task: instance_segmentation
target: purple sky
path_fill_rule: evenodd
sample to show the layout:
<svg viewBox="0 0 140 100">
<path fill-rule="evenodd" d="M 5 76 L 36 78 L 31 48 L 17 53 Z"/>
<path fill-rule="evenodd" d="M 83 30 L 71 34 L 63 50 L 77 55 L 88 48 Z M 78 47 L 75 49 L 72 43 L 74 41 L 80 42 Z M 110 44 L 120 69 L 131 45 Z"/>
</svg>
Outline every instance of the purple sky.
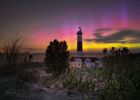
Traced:
<svg viewBox="0 0 140 100">
<path fill-rule="evenodd" d="M 82 27 L 82 28 L 84 32 L 84 39 L 98 38 L 93 36 L 93 33 L 95 33 L 97 29 L 113 29 L 112 33 L 117 32 L 114 30 L 119 29 L 125 29 L 129 30 L 138 31 L 139 32 L 140 28 L 140 0 L 0 0 L 0 44 L 4 43 L 4 41 L 8 40 L 16 34 L 18 33 L 21 35 L 29 38 L 28 42 L 28 46 L 32 48 L 40 50 L 44 50 L 50 41 L 56 38 L 60 40 L 65 40 L 68 42 L 69 48 L 70 50 L 74 50 L 76 48 L 74 44 L 76 43 L 76 37 L 75 32 L 76 34 L 76 29 L 78 26 Z M 132 48 L 139 48 L 140 46 L 140 41 L 136 40 L 135 45 L 133 42 L 134 47 Z M 91 43 L 87 44 L 87 40 L 84 47 L 87 49 L 93 49 L 89 46 L 93 44 Z M 109 34 L 111 33 L 106 31 L 102 33 L 105 34 Z M 98 41 L 94 41 L 92 42 L 98 44 Z M 126 34 L 124 38 L 128 37 L 127 36 Z M 139 34 L 140 37 L 140 33 L 137 34 Z M 134 38 L 136 37 L 131 37 Z"/>
</svg>

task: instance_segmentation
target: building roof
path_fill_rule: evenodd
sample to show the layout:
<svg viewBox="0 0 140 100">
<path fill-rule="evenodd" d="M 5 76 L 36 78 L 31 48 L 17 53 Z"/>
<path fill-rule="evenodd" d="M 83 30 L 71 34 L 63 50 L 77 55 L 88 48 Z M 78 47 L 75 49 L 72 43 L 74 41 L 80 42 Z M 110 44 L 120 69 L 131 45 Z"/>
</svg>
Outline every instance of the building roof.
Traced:
<svg viewBox="0 0 140 100">
<path fill-rule="evenodd" d="M 86 59 L 90 59 L 91 61 L 89 62 L 95 62 L 97 60 L 101 60 L 99 58 L 95 57 L 72 57 L 71 56 L 70 61 L 75 61 L 75 59 L 79 59 L 79 58 L 83 61 L 81 62 L 85 62 Z"/>
</svg>

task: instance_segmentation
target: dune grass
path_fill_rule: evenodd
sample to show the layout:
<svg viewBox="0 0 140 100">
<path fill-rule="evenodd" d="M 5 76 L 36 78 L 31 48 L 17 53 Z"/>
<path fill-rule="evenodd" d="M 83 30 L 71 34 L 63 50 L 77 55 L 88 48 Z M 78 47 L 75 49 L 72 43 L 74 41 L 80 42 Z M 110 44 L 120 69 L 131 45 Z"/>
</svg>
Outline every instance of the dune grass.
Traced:
<svg viewBox="0 0 140 100">
<path fill-rule="evenodd" d="M 113 56 L 104 58 L 104 70 L 103 77 L 105 80 L 105 84 L 104 88 L 100 93 L 98 96 L 99 96 L 99 100 L 139 100 L 140 98 L 139 94 L 140 92 L 139 88 L 140 88 L 140 55 L 136 54 L 128 54 L 130 55 L 117 56 Z"/>
<path fill-rule="evenodd" d="M 23 39 L 17 36 L 16 35 L 15 39 L 14 39 L 7 43 L 6 41 L 6 43 L 3 47 L 3 53 L 1 55 L 1 59 L 3 64 L 0 64 L 0 87 L 1 85 L 0 92 L 0 100 L 8 100 L 8 98 L 10 98 L 9 100 L 13 100 L 11 99 L 15 97 L 11 97 L 6 94 L 6 93 L 8 90 L 21 88 L 25 85 L 27 84 L 25 83 L 32 83 L 37 81 L 37 76 L 35 74 L 35 70 L 31 70 L 27 67 L 31 65 L 26 64 L 25 60 L 24 59 L 26 55 L 26 50 L 25 50 L 23 45 L 23 41 L 22 41 Z"/>
</svg>

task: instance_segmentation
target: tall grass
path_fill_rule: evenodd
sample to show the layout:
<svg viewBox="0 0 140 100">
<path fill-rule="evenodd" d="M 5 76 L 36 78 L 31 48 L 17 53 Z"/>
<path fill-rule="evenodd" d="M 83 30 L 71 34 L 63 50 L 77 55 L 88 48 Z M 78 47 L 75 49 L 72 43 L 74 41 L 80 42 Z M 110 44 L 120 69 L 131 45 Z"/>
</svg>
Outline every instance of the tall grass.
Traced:
<svg viewBox="0 0 140 100">
<path fill-rule="evenodd" d="M 90 95 L 94 93 L 95 84 L 94 83 L 93 76 L 94 78 L 93 74 L 89 73 L 88 69 L 84 68 L 80 69 L 71 69 L 71 71 L 66 75 L 65 76 L 62 81 L 63 83 L 64 88 L 66 88 L 70 90 L 76 90 L 84 94 L 86 94 Z"/>
<path fill-rule="evenodd" d="M 4 66 L 0 68 L 2 69 L 0 70 L 4 70 L 2 71 L 6 73 L 4 74 L 9 74 L 13 75 L 16 71 L 17 69 L 17 65 L 23 63 L 24 59 L 22 58 L 21 60 L 21 56 L 22 57 L 24 56 L 20 54 L 24 53 L 23 52 L 23 48 L 24 50 L 23 45 L 23 41 L 22 37 L 20 37 L 16 36 L 13 40 L 10 41 L 5 43 L 3 47 L 3 59 L 2 57 Z"/>
<path fill-rule="evenodd" d="M 30 72 L 30 69 L 27 69 L 31 65 L 26 62 L 27 61 L 26 58 L 28 57 L 27 53 L 27 49 L 24 48 L 24 39 L 22 37 L 16 36 L 14 39 L 7 43 L 3 46 L 3 59 L 4 65 L 2 66 L 0 66 L 0 75 L 3 76 L 10 76 L 15 77 L 17 82 L 16 81 L 17 86 L 22 86 L 28 82 L 33 83 L 31 82 L 36 82 L 37 78 L 36 73 L 36 71 L 32 70 Z M 28 67 L 26 67 L 27 65 Z"/>
<path fill-rule="evenodd" d="M 20 62 L 19 57 L 20 59 L 20 54 L 23 53 L 23 43 L 22 38 L 21 38 L 17 36 L 16 35 L 15 39 L 14 39 L 7 43 L 3 46 L 4 60 L 5 65 L 8 66 L 19 64 Z"/>
<path fill-rule="evenodd" d="M 8 42 L 7 42 L 3 45 L 2 52 L 2 62 L 4 66 L 2 67 L 3 69 L 4 70 L 8 72 L 9 70 L 9 74 L 12 73 L 10 74 L 14 74 L 17 69 L 22 67 L 23 65 L 25 68 L 25 64 L 29 65 L 27 64 L 30 62 L 29 59 L 30 50 L 24 47 L 24 43 L 25 41 L 23 40 L 26 40 L 22 37 L 20 37 L 16 35 L 14 39 L 13 39 Z"/>
<path fill-rule="evenodd" d="M 136 55 L 132 54 L 131 55 L 115 56 L 104 58 L 104 73 L 103 77 L 105 80 L 105 84 L 104 88 L 100 94 L 99 95 L 100 100 L 140 100 L 140 95 L 139 97 L 140 89 L 140 64 L 139 59 L 140 61 L 140 55 Z"/>
</svg>

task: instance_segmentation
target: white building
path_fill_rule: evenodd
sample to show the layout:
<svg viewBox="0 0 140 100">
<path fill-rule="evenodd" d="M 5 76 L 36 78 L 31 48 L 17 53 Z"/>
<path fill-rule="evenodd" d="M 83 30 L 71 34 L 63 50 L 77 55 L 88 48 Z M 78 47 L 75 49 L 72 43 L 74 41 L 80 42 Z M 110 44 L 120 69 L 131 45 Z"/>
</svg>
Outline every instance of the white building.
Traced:
<svg viewBox="0 0 140 100">
<path fill-rule="evenodd" d="M 70 68 L 80 68 L 84 67 L 89 68 L 102 67 L 101 59 L 93 57 L 71 57 L 70 60 Z"/>
</svg>

